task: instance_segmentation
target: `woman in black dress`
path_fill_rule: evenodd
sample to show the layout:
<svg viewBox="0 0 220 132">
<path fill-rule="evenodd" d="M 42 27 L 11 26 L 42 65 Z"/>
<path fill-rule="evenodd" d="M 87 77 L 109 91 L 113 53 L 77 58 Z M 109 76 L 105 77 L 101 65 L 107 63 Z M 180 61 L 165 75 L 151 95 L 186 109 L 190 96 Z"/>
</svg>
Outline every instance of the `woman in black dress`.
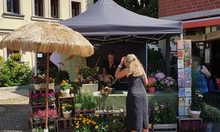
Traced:
<svg viewBox="0 0 220 132">
<path fill-rule="evenodd" d="M 126 101 L 126 120 L 127 128 L 129 131 L 135 132 L 139 132 L 143 131 L 144 132 L 148 132 L 148 101 L 147 94 L 145 88 L 148 82 L 147 77 L 142 65 L 138 59 L 134 54 L 128 54 L 127 56 L 122 58 L 120 64 L 117 69 L 115 75 L 116 78 L 121 78 L 126 76 L 128 79 L 128 93 Z M 122 68 L 121 70 L 123 63 L 126 67 L 126 68 L 122 70 Z"/>
</svg>

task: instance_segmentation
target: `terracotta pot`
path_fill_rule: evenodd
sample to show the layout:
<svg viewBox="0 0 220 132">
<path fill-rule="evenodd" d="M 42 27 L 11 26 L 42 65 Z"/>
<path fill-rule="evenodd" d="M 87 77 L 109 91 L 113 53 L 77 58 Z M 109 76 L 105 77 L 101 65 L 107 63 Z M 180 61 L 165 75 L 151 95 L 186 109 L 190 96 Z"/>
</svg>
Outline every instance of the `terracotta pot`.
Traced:
<svg viewBox="0 0 220 132">
<path fill-rule="evenodd" d="M 155 87 L 149 87 L 148 89 L 148 93 L 152 94 L 155 93 Z"/>
</svg>

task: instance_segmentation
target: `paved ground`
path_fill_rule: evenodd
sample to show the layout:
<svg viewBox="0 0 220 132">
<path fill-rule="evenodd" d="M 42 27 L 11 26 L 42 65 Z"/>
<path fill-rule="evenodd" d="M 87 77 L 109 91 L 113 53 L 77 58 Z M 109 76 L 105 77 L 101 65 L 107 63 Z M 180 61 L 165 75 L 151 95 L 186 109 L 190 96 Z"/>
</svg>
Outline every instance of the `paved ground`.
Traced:
<svg viewBox="0 0 220 132">
<path fill-rule="evenodd" d="M 8 90 L 0 90 L 0 132 L 24 132 L 28 131 L 28 99 L 29 101 L 28 94 L 28 90 L 26 89 L 22 89 L 14 91 Z"/>
<path fill-rule="evenodd" d="M 27 88 L 20 88 L 22 89 L 14 90 L 1 90 L 0 88 L 0 132 L 27 132 L 29 131 L 28 118 L 28 100 L 29 102 L 28 92 Z M 211 128 L 212 128 L 211 131 L 207 131 L 210 132 L 220 132 L 220 124 L 213 124 Z"/>
</svg>

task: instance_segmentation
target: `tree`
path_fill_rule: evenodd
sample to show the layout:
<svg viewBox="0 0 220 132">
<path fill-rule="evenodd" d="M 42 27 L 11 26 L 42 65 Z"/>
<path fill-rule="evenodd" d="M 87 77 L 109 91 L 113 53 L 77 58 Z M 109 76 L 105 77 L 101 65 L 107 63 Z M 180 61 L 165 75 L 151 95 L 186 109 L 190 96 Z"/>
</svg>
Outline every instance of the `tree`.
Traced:
<svg viewBox="0 0 220 132">
<path fill-rule="evenodd" d="M 144 15 L 151 17 L 157 18 L 158 16 L 158 0 L 113 0 L 117 3 L 123 7 L 131 11 L 135 12 L 139 14 Z M 94 0 L 94 3 L 98 1 L 99 0 Z"/>
</svg>

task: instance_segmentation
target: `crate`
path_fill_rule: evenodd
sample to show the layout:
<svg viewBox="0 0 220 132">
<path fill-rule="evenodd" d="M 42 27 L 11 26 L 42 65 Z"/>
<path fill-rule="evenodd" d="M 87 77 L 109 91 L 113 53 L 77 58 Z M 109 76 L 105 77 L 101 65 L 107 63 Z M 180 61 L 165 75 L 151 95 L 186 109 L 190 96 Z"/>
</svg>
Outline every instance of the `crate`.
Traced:
<svg viewBox="0 0 220 132">
<path fill-rule="evenodd" d="M 177 132 L 177 124 L 150 124 L 149 126 L 149 130 L 152 132 Z"/>
<path fill-rule="evenodd" d="M 82 88 L 81 86 L 80 91 L 82 93 L 92 93 L 96 91 L 98 91 L 98 83 L 93 83 L 95 84 L 82 84 Z"/>
<path fill-rule="evenodd" d="M 204 127 L 205 127 L 203 123 L 203 119 L 201 118 L 191 118 L 190 116 L 187 116 L 183 117 L 178 117 L 179 122 L 178 120 L 178 122 L 179 132 L 185 132 L 194 130 L 194 129 L 199 131 L 204 129 Z"/>
<path fill-rule="evenodd" d="M 72 117 L 70 118 L 60 118 L 56 120 L 56 131 L 59 132 L 72 132 L 74 129 L 74 118 Z"/>
</svg>

